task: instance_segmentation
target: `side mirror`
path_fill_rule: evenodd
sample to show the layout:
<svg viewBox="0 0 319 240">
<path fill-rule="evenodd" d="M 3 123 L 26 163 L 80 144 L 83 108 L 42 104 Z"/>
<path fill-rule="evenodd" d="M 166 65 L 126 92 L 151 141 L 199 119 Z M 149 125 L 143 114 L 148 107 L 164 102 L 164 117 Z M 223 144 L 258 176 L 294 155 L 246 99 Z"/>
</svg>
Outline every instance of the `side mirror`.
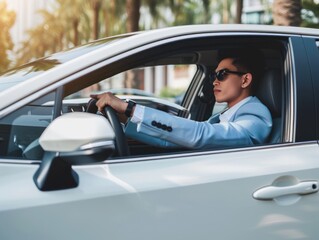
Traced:
<svg viewBox="0 0 319 240">
<path fill-rule="evenodd" d="M 62 115 L 53 121 L 45 130 L 40 137 L 39 142 L 42 148 L 46 151 L 39 168 L 34 175 L 34 180 L 37 187 L 43 191 L 73 188 L 78 186 L 78 174 L 72 169 L 72 165 L 76 165 L 100 162 L 105 160 L 115 151 L 115 145 L 114 141 L 115 137 L 114 131 L 109 122 L 102 116 L 89 113 L 74 112 Z"/>
</svg>

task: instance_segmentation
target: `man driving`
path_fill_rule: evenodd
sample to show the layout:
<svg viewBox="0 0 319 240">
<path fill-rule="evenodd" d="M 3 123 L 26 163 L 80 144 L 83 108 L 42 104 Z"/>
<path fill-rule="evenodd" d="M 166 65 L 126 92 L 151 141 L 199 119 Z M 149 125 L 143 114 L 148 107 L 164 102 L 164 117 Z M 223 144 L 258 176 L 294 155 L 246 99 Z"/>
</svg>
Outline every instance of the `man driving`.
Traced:
<svg viewBox="0 0 319 240">
<path fill-rule="evenodd" d="M 262 64 L 262 60 L 251 52 L 243 51 L 233 51 L 222 55 L 213 76 L 212 90 L 215 96 L 216 102 L 226 102 L 228 107 L 226 111 L 216 116 L 213 116 L 206 121 L 200 122 L 175 116 L 162 111 L 136 104 L 131 101 L 125 102 L 108 92 L 90 96 L 98 101 L 96 103 L 99 111 L 103 111 L 105 106 L 110 106 L 119 113 L 126 114 L 129 118 L 125 128 L 125 134 L 129 137 L 151 145 L 163 147 L 184 147 L 194 149 L 199 149 L 226 146 L 250 146 L 265 143 L 271 131 L 272 125 L 272 118 L 270 113 L 266 106 L 254 95 L 254 89 L 257 82 Z"/>
</svg>

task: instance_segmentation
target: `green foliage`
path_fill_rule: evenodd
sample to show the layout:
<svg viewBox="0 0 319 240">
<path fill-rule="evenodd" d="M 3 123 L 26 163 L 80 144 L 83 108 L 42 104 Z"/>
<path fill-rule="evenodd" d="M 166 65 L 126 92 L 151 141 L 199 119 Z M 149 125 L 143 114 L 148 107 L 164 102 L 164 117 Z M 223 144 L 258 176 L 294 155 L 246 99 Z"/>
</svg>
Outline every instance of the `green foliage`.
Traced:
<svg viewBox="0 0 319 240">
<path fill-rule="evenodd" d="M 18 59 L 16 65 L 20 65 L 41 57 L 99 38 L 124 33 L 126 32 L 127 21 L 131 21 L 128 17 L 127 10 L 129 9 L 127 5 L 127 0 L 67 0 L 56 0 L 50 11 L 42 10 L 38 12 L 44 19 L 43 23 L 33 28 L 28 30 L 29 39 L 21 44 L 21 48 L 17 52 Z M 213 3 L 216 1 L 206 0 L 164 0 L 160 1 L 152 0 L 140 0 L 141 6 L 140 10 L 142 22 L 137 18 L 132 18 L 132 21 L 139 21 L 139 26 L 140 30 L 176 25 L 195 24 L 210 23 L 212 18 Z M 230 0 L 225 1 L 230 2 Z"/>
<path fill-rule="evenodd" d="M 13 11 L 9 11 L 8 12 L 7 7 L 5 2 L 0 2 L 0 30 L 1 28 L 0 35 L 0 57 L 1 55 L 0 62 L 0 72 L 7 70 L 10 64 L 9 56 L 8 55 L 8 51 L 13 49 L 13 43 L 9 32 L 15 21 L 15 14 Z"/>
<path fill-rule="evenodd" d="M 316 3 L 312 0 L 303 0 L 302 3 L 303 10 L 302 11 L 302 22 L 301 26 L 306 27 L 319 28 L 319 3 Z"/>
<path fill-rule="evenodd" d="M 185 92 L 185 89 L 181 89 L 171 88 L 165 87 L 167 88 L 163 88 L 160 93 L 160 97 L 165 98 L 173 98 L 180 95 L 184 92 Z"/>
<path fill-rule="evenodd" d="M 41 10 L 38 12 L 44 19 L 43 23 L 27 31 L 29 38 L 33 41 L 27 40 L 22 42 L 22 46 L 17 53 L 18 57 L 16 65 L 20 65 L 41 57 L 49 55 L 55 52 L 70 48 L 90 41 L 102 37 L 123 33 L 125 32 L 124 25 L 125 27 L 125 22 L 121 18 L 125 9 L 125 0 L 113 0 L 109 1 L 97 0 L 70 0 L 66 1 L 62 0 L 56 0 L 51 11 Z"/>
</svg>

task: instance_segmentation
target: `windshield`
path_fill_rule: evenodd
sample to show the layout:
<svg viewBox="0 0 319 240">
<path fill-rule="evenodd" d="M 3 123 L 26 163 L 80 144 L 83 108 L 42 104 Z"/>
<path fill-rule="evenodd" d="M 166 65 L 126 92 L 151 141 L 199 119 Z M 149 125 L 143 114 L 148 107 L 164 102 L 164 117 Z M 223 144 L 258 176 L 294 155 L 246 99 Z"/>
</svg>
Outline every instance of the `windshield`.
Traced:
<svg viewBox="0 0 319 240">
<path fill-rule="evenodd" d="M 61 64 L 88 53 L 105 46 L 113 42 L 128 36 L 129 35 L 122 35 L 120 36 L 103 39 L 90 43 L 68 50 L 54 54 L 48 57 L 42 58 L 37 60 L 21 66 L 8 71 L 0 75 L 0 92 L 4 90 L 12 87 L 24 81 L 40 74 Z"/>
</svg>

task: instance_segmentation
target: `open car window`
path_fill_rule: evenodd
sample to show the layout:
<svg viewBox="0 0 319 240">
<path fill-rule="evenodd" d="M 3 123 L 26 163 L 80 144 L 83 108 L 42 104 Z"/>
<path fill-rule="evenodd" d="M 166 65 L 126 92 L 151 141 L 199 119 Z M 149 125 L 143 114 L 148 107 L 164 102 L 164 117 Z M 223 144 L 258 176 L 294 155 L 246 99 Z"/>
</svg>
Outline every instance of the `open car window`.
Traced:
<svg viewBox="0 0 319 240">
<path fill-rule="evenodd" d="M 93 84 L 67 96 L 63 103 L 84 99 L 83 106 L 77 109 L 84 109 L 86 102 L 90 99 L 88 95 L 107 91 L 112 92 L 124 100 L 128 98 L 135 100 L 139 104 L 168 112 L 177 116 L 191 119 L 197 121 L 205 121 L 213 115 L 219 114 L 227 108 L 226 103 L 220 103 L 215 101 L 211 76 L 212 72 L 216 69 L 218 62 L 218 53 L 222 50 L 233 47 L 232 43 L 218 39 L 215 45 L 211 41 L 209 46 L 203 45 L 177 51 L 168 54 L 162 49 L 161 55 L 155 55 L 156 49 L 152 49 L 152 57 L 149 57 L 147 50 L 138 56 L 131 56 L 134 61 L 133 68 L 130 68 L 130 63 L 125 67 L 122 65 L 116 65 L 110 70 L 123 68 L 124 70 L 109 76 L 109 71 L 105 71 L 107 77 L 101 79 Z M 269 81 L 275 81 L 278 89 L 282 89 L 283 79 L 284 47 L 280 41 L 273 40 L 273 45 L 263 39 L 257 38 L 254 43 L 254 47 L 259 49 L 264 54 L 265 60 L 265 72 Z M 147 145 L 132 139 L 128 139 L 132 155 L 139 155 L 165 153 L 189 150 L 184 148 L 168 149 L 159 148 Z M 283 119 L 281 116 L 282 94 L 281 90 L 278 90 L 279 99 L 275 104 L 279 106 L 270 106 L 276 123 L 276 137 L 269 142 L 273 143 L 279 143 L 283 123 Z M 258 93 L 262 101 L 268 101 L 266 96 L 269 92 L 265 86 L 261 86 L 262 89 Z M 240 47 L 247 47 L 246 39 L 240 39 Z M 220 150 L 221 148 L 215 147 Z"/>
<path fill-rule="evenodd" d="M 215 114 L 219 113 L 225 109 L 225 103 L 216 103 L 213 92 L 212 82 L 210 78 L 211 73 L 216 69 L 218 62 L 218 52 L 223 49 L 233 47 L 233 43 L 236 39 L 239 46 L 247 47 L 251 45 L 261 50 L 264 54 L 266 62 L 266 68 L 271 79 L 275 78 L 280 90 L 275 93 L 280 96 L 276 106 L 270 108 L 276 123 L 277 138 L 270 143 L 280 143 L 280 137 L 284 128 L 283 106 L 284 92 L 281 87 L 284 83 L 285 40 L 273 38 L 268 39 L 257 37 L 253 39 L 246 37 L 216 38 L 209 37 L 203 38 L 188 39 L 154 47 L 136 53 L 128 54 L 114 61 L 98 64 L 90 69 L 85 70 L 83 74 L 74 73 L 74 78 L 62 86 L 63 90 L 59 98 L 54 95 L 49 98 L 43 97 L 43 101 L 38 100 L 40 106 L 47 110 L 46 116 L 47 120 L 31 121 L 30 125 L 24 121 L 25 130 L 21 132 L 28 141 L 23 140 L 23 145 L 16 133 L 18 119 L 20 115 L 30 118 L 34 113 L 28 109 L 36 104 L 29 103 L 15 113 L 4 118 L 0 124 L 4 127 L 1 134 L 2 148 L 1 155 L 7 158 L 36 159 L 41 159 L 43 152 L 35 152 L 36 154 L 26 154 L 25 149 L 30 149 L 29 145 L 36 141 L 46 127 L 55 117 L 71 112 L 86 112 L 90 94 L 110 91 L 124 100 L 128 98 L 135 100 L 139 104 L 165 111 L 171 114 L 196 121 L 205 121 Z M 152 147 L 129 138 L 129 143 L 132 155 L 139 155 L 165 153 L 186 149 L 175 149 L 171 150 Z M 32 128 L 40 129 L 36 137 L 24 132 L 33 132 Z M 39 123 L 46 123 L 38 128 Z"/>
<path fill-rule="evenodd" d="M 63 102 L 64 106 L 63 109 L 68 112 L 72 107 L 72 111 L 82 111 L 86 109 L 86 104 L 90 98 L 90 94 L 97 94 L 105 92 L 110 92 L 124 100 L 131 99 L 137 103 L 145 106 L 165 111 L 169 111 L 179 116 L 179 111 L 187 111 L 182 105 L 183 98 L 188 87 L 194 76 L 197 69 L 196 65 L 159 65 L 161 66 L 145 67 L 141 67 L 128 70 L 107 78 L 101 81 L 74 93 L 66 97 Z"/>
</svg>

